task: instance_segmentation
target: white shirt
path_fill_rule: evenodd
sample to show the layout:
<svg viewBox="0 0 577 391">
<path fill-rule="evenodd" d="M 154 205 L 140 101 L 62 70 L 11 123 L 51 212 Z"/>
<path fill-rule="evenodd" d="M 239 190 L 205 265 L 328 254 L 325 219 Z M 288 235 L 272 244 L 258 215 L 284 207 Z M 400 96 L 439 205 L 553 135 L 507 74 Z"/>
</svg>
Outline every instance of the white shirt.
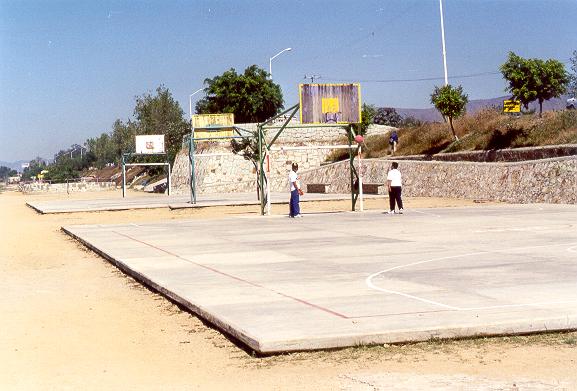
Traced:
<svg viewBox="0 0 577 391">
<path fill-rule="evenodd" d="M 387 179 L 387 181 L 391 180 L 391 186 L 397 187 L 401 187 L 402 185 L 402 180 L 400 171 L 397 169 L 393 169 L 388 172 Z"/>
<path fill-rule="evenodd" d="M 290 191 L 292 191 L 296 190 L 295 185 L 294 187 L 294 182 L 297 182 L 297 186 L 298 184 L 298 177 L 297 173 L 291 170 L 289 174 L 289 179 Z"/>
</svg>

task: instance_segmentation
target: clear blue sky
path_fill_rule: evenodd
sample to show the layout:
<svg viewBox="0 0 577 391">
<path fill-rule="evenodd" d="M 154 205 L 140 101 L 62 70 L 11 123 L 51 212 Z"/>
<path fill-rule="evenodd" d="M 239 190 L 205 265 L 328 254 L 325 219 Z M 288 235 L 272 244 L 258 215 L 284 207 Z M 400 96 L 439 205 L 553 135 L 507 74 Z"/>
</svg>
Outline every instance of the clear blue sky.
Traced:
<svg viewBox="0 0 577 391">
<path fill-rule="evenodd" d="M 126 120 L 132 116 L 135 96 L 152 91 L 162 83 L 169 89 L 188 115 L 188 94 L 202 87 L 204 78 L 215 76 L 232 67 L 241 72 L 252 63 L 268 70 L 269 58 L 286 47 L 294 48 L 273 60 L 273 79 L 282 86 L 286 107 L 298 102 L 297 92 L 305 74 L 321 75 L 319 82 L 360 81 L 364 102 L 382 106 L 421 108 L 430 107 L 429 96 L 435 84 L 440 85 L 443 81 L 386 82 L 390 80 L 443 77 L 438 0 L 400 1 L 371 0 L 293 1 L 260 0 L 152 1 L 102 1 L 0 0 L 0 160 L 11 161 L 39 156 L 49 158 L 60 149 L 110 130 L 115 119 Z M 511 50 L 524 57 L 553 58 L 566 62 L 577 47 L 577 0 L 503 1 L 468 1 L 444 0 L 446 39 L 449 76 L 496 72 Z M 451 84 L 462 84 L 471 99 L 491 98 L 504 95 L 504 82 L 498 73 L 475 77 L 451 79 Z"/>
</svg>

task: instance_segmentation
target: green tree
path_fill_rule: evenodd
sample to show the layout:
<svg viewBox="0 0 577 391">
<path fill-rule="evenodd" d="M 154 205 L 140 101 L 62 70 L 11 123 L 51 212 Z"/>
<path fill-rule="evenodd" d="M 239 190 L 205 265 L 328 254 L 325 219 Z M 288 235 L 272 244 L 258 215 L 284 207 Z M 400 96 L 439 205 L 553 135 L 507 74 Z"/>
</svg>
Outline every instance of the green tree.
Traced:
<svg viewBox="0 0 577 391">
<path fill-rule="evenodd" d="M 363 103 L 361 111 L 361 123 L 354 125 L 354 129 L 356 133 L 364 136 L 370 125 L 374 123 L 374 118 L 377 113 L 377 109 L 374 105 L 368 104 Z"/>
<path fill-rule="evenodd" d="M 377 124 L 390 126 L 397 127 L 402 123 L 402 117 L 398 114 L 394 108 L 384 108 L 382 107 L 377 109 L 374 118 L 374 123 Z"/>
<path fill-rule="evenodd" d="M 25 180 L 29 180 L 36 177 L 41 171 L 46 169 L 47 165 L 45 161 L 45 160 L 40 157 L 36 157 L 35 159 L 29 162 L 29 166 L 23 170 L 22 177 Z"/>
<path fill-rule="evenodd" d="M 184 113 L 178 102 L 174 99 L 170 91 L 165 87 L 161 85 L 156 90 L 156 96 L 146 93 L 136 99 L 136 105 L 134 110 L 135 124 L 135 134 L 164 134 L 167 153 L 170 163 L 174 162 L 175 157 L 181 147 L 183 137 L 191 131 L 190 124 L 184 117 Z M 134 145 L 134 139 L 132 139 L 132 145 Z M 130 129 L 130 122 L 128 126 Z"/>
<path fill-rule="evenodd" d="M 196 105 L 196 113 L 203 114 L 234 113 L 236 123 L 243 123 L 262 122 L 279 113 L 283 106 L 283 98 L 280 86 L 268 78 L 268 73 L 255 65 L 247 67 L 243 74 L 237 74 L 234 68 L 224 72 L 221 76 L 216 76 L 212 79 L 208 78 L 203 82 L 207 85 L 205 89 L 206 97 L 198 101 Z"/>
<path fill-rule="evenodd" d="M 16 174 L 18 173 L 14 170 L 8 167 L 4 166 L 0 166 L 0 180 L 7 180 L 8 178 L 9 177 L 18 175 Z"/>
<path fill-rule="evenodd" d="M 500 68 L 503 76 L 509 84 L 506 90 L 512 94 L 514 99 L 518 99 L 523 105 L 527 109 L 530 102 L 537 100 L 540 108 L 538 116 L 542 116 L 542 105 L 544 101 L 562 95 L 566 90 L 567 85 L 569 81 L 569 77 L 563 64 L 557 60 L 551 59 L 544 61 L 540 59 L 526 59 L 519 56 L 510 51 L 507 60 Z"/>
<path fill-rule="evenodd" d="M 455 132 L 453 125 L 453 119 L 457 118 L 465 113 L 468 100 L 468 96 L 464 94 L 462 86 L 454 87 L 450 85 L 446 85 L 442 87 L 436 86 L 431 96 L 431 102 L 443 116 L 447 118 L 453 135 L 454 139 L 458 141 L 458 137 Z"/>
<path fill-rule="evenodd" d="M 260 171 L 259 162 L 258 135 L 256 131 L 254 132 L 250 132 L 249 137 L 238 139 L 231 139 L 230 145 L 233 153 L 242 156 L 246 160 L 250 161 L 253 165 L 255 169 L 257 182 L 258 183 Z M 259 188 L 257 185 L 257 199 L 261 200 L 260 199 Z M 265 182 L 267 180 L 265 175 Z"/>
<path fill-rule="evenodd" d="M 568 93 L 572 95 L 572 97 L 577 97 L 577 50 L 574 50 L 571 59 L 570 58 L 572 74 L 569 75 Z"/>
<path fill-rule="evenodd" d="M 119 119 L 114 122 L 111 138 L 112 136 L 112 142 L 114 146 L 114 155 L 119 163 L 123 153 L 134 152 L 135 146 L 135 136 L 139 134 L 137 124 L 129 119 L 126 124 Z"/>
<path fill-rule="evenodd" d="M 105 167 L 108 163 L 112 163 L 118 160 L 118 156 L 115 152 L 115 146 L 111 135 L 107 133 L 103 133 L 98 137 L 89 139 L 85 142 L 89 153 L 93 158 L 94 165 L 99 168 Z"/>
</svg>

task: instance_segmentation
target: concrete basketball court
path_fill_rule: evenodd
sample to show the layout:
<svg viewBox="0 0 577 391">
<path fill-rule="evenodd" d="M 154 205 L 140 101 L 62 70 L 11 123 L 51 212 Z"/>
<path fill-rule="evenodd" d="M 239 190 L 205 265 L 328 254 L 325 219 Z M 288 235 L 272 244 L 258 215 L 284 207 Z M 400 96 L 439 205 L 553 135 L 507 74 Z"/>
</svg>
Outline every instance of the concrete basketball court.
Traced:
<svg viewBox="0 0 577 391">
<path fill-rule="evenodd" d="M 260 205 L 255 192 L 249 193 L 207 194 L 198 195 L 196 204 L 190 204 L 190 195 L 180 196 L 152 195 L 144 195 L 114 198 L 94 199 L 66 199 L 28 202 L 27 205 L 42 214 L 70 213 L 81 212 L 110 211 L 141 209 L 167 208 L 174 209 L 196 208 L 220 206 Z M 301 198 L 301 202 L 313 201 L 346 200 L 351 198 L 351 194 L 328 194 L 308 193 Z M 288 203 L 289 193 L 271 193 L 271 200 L 273 204 L 279 204 Z M 372 198 L 383 198 L 383 195 L 365 195 L 365 199 Z"/>
<path fill-rule="evenodd" d="M 139 224 L 69 226 L 62 229 L 95 250 L 129 274 L 174 300 L 260 353 L 266 353 L 485 335 L 517 334 L 543 331 L 577 329 L 577 207 L 569 205 L 498 205 L 473 207 L 408 210 L 402 215 L 387 215 L 379 212 L 307 214 L 301 220 L 278 216 L 239 217 L 216 220 L 194 220 Z"/>
</svg>

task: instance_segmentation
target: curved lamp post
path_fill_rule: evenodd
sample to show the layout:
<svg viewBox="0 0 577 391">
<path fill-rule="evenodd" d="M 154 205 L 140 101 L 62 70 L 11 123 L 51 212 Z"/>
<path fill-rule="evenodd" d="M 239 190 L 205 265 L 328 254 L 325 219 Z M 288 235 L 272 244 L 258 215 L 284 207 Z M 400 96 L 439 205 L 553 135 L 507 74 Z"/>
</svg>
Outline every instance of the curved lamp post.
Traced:
<svg viewBox="0 0 577 391">
<path fill-rule="evenodd" d="M 192 120 L 192 96 L 204 90 L 204 88 L 201 88 L 197 90 L 196 91 L 189 95 L 189 115 Z"/>
<path fill-rule="evenodd" d="M 269 75 L 272 80 L 272 60 L 283 53 L 287 51 L 291 51 L 293 49 L 289 47 L 282 50 L 273 56 L 269 58 Z"/>
</svg>

